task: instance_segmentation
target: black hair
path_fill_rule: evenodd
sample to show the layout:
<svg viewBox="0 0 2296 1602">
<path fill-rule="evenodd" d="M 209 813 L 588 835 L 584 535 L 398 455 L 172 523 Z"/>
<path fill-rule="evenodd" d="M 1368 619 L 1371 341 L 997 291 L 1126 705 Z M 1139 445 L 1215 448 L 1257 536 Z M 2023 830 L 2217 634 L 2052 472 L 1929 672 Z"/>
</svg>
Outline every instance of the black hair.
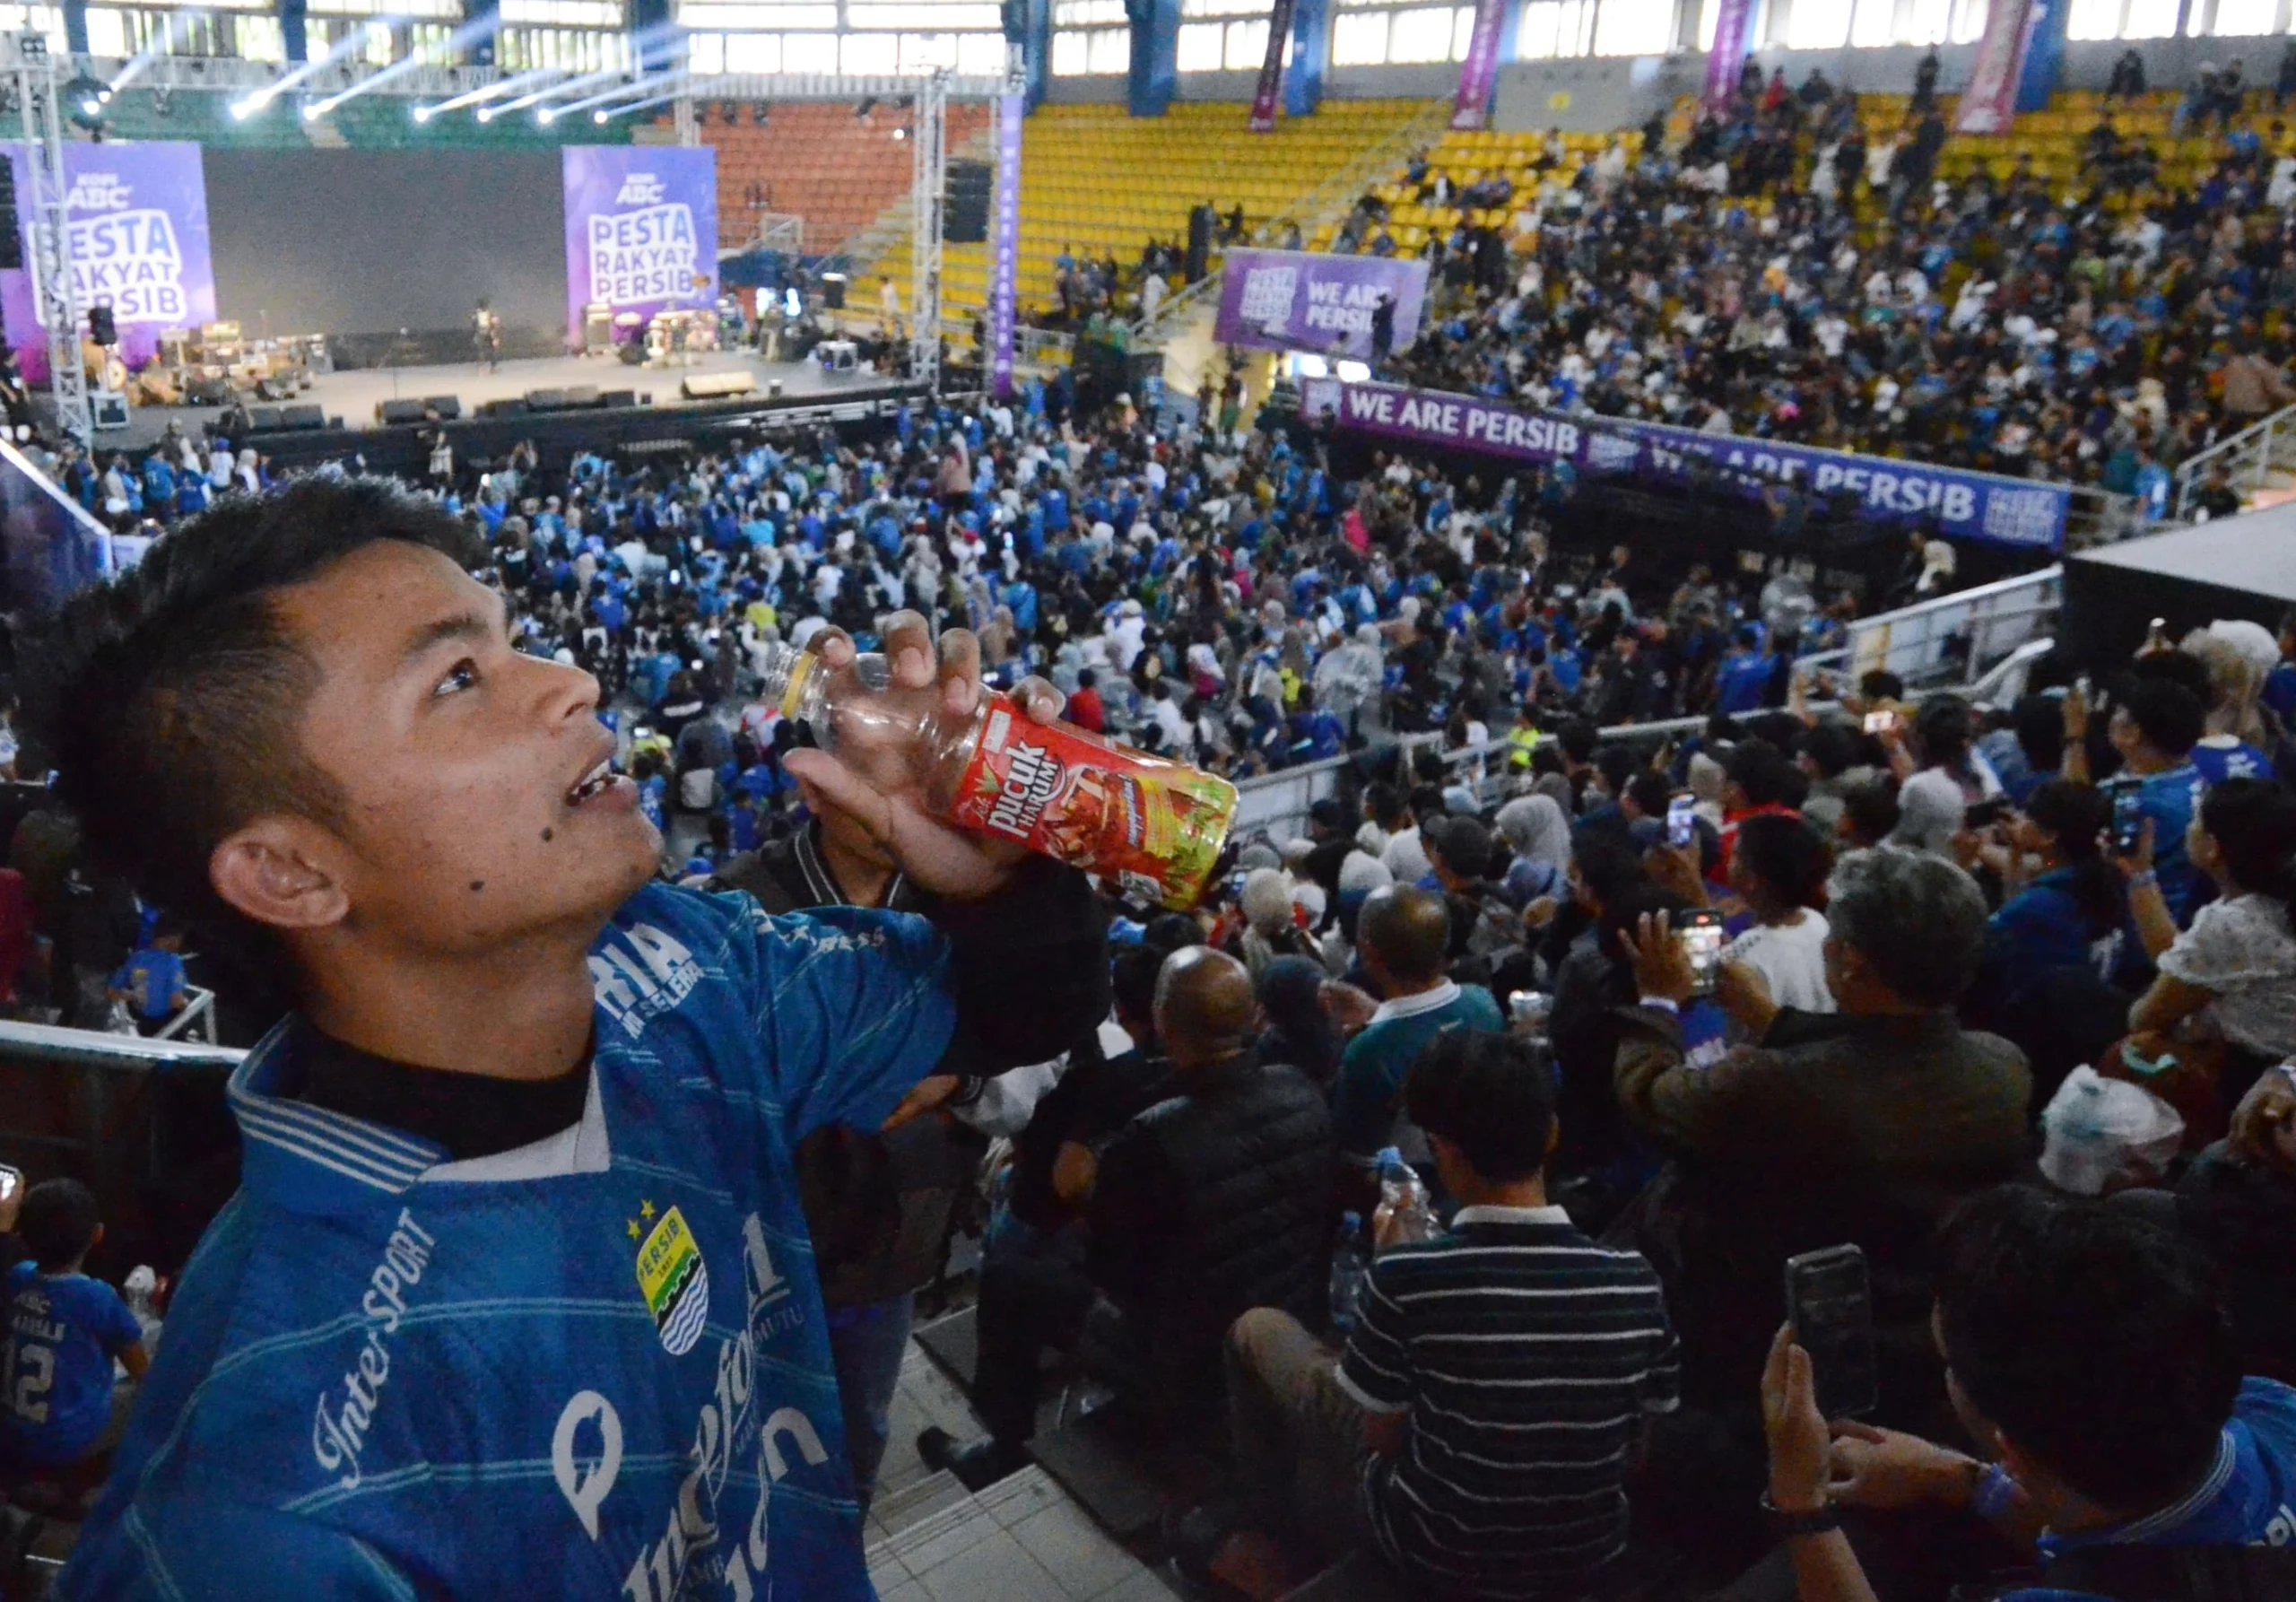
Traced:
<svg viewBox="0 0 2296 1602">
<path fill-rule="evenodd" d="M 1405 1108 L 1413 1124 L 1453 1146 L 1478 1178 L 1492 1183 L 1519 1182 L 1538 1176 L 1545 1163 L 1554 1125 L 1555 1081 L 1543 1052 L 1535 1043 L 1509 1035 L 1453 1027 L 1438 1033 L 1415 1059 L 1405 1087 Z"/>
<path fill-rule="evenodd" d="M 17 1232 L 38 1268 L 46 1273 L 63 1272 L 81 1260 L 92 1245 L 100 1223 L 97 1201 L 90 1188 L 77 1180 L 66 1178 L 46 1180 L 29 1188 L 21 1206 Z"/>
<path fill-rule="evenodd" d="M 1410 792 L 1409 802 L 1410 812 L 1416 822 L 1422 825 L 1448 814 L 1448 806 L 1441 788 L 1433 785 L 1422 784 L 1414 787 Z"/>
<path fill-rule="evenodd" d="M 1158 946 L 1145 943 L 1118 948 L 1111 961 L 1112 996 L 1128 1031 L 1135 1023 L 1152 1028 L 1154 997 L 1158 977 L 1168 953 Z M 1139 1040 L 1135 1045 L 1145 1045 L 1149 1042 Z"/>
<path fill-rule="evenodd" d="M 2205 707 L 2201 696 L 2170 678 L 2138 676 L 2129 682 L 2118 699 L 2118 710 L 2126 712 L 2147 744 L 2169 757 L 2183 759 L 2205 732 Z"/>
<path fill-rule="evenodd" d="M 1572 858 L 1582 882 L 1606 908 L 1619 901 L 1643 877 L 1642 848 L 1628 830 L 1614 821 L 1579 823 L 1571 831 Z"/>
<path fill-rule="evenodd" d="M 1858 751 L 1856 736 L 1848 727 L 1839 723 L 1822 722 L 1809 731 L 1803 743 L 1803 749 L 1823 779 L 1836 779 L 1857 762 Z"/>
<path fill-rule="evenodd" d="M 310 477 L 264 496 L 231 496 L 173 531 L 124 578 L 74 597 L 23 658 L 37 666 L 30 700 L 35 726 L 57 761 L 57 791 L 78 818 L 89 853 L 128 877 L 140 895 L 227 936 L 248 936 L 255 927 L 227 908 L 208 880 L 215 846 L 256 816 L 280 812 L 343 828 L 347 806 L 336 782 L 302 753 L 297 733 L 301 710 L 317 688 L 317 667 L 289 634 L 274 603 L 278 590 L 315 579 L 336 562 L 372 544 L 392 540 L 439 552 L 473 570 L 485 560 L 484 547 L 460 519 L 385 480 Z"/>
<path fill-rule="evenodd" d="M 1862 674 L 1857 681 L 1858 693 L 1866 701 L 1901 701 L 1905 693 L 1904 683 L 1900 676 L 1886 670 L 1875 669 Z"/>
<path fill-rule="evenodd" d="M 1144 927 L 1143 944 L 1155 951 L 1159 960 L 1175 951 L 1204 943 L 1201 931 L 1194 919 L 1183 912 L 1164 912 L 1151 918 Z"/>
<path fill-rule="evenodd" d="M 2126 916 L 2126 893 L 2118 873 L 2103 858 L 2100 838 L 2110 822 L 2111 805 L 2105 793 L 2085 783 L 2060 779 L 2044 781 L 2029 795 L 2023 809 L 2026 818 L 2056 839 L 2066 866 L 2074 870 L 2072 894 L 2096 938 L 2121 927 Z"/>
<path fill-rule="evenodd" d="M 1488 871 L 1492 855 L 1492 840 L 1489 829 L 1477 819 L 1465 816 L 1448 817 L 1439 824 L 1431 825 L 1425 832 L 1424 843 L 1453 874 L 1468 880 L 1481 879 Z"/>
<path fill-rule="evenodd" d="M 1745 740 L 1732 750 L 1723 762 L 1726 779 L 1739 786 L 1752 806 L 1771 805 L 1785 800 L 1792 790 L 1793 764 L 1776 746 L 1761 740 Z"/>
<path fill-rule="evenodd" d="M 1095 688 L 1097 682 L 1096 670 L 1087 667 L 1079 670 L 1077 675 L 1078 687 L 1080 691 Z"/>
<path fill-rule="evenodd" d="M 2046 694 L 2030 694 L 2020 699 L 2011 710 L 2011 725 L 2020 747 L 2031 766 L 2037 771 L 2053 771 L 2062 765 L 2064 747 L 2064 721 L 2062 699 Z"/>
<path fill-rule="evenodd" d="M 1886 778 L 1845 787 L 1841 797 L 1844 812 L 1857 839 L 1876 846 L 1896 831 L 1901 816 L 1895 783 Z"/>
<path fill-rule="evenodd" d="M 1773 814 L 1745 818 L 1739 825 L 1733 860 L 1743 863 L 1780 904 L 1792 910 L 1822 904 L 1825 884 L 1832 865 L 1832 851 L 1810 826 L 1801 819 Z"/>
<path fill-rule="evenodd" d="M 1622 745 L 1611 745 L 1601 748 L 1596 754 L 1594 765 L 1604 779 L 1605 787 L 1614 797 L 1623 795 L 1627 784 L 1640 764 L 1633 753 Z"/>
<path fill-rule="evenodd" d="M 1645 768 L 1627 779 L 1622 794 L 1632 800 L 1639 810 L 1647 816 L 1663 816 L 1668 809 L 1673 792 L 1664 775 Z"/>
<path fill-rule="evenodd" d="M 1974 727 L 1970 705 L 1958 696 L 1942 693 L 1926 698 L 1918 709 L 1913 730 L 1925 764 L 1958 775 L 1967 770 Z"/>
<path fill-rule="evenodd" d="M 2189 692 L 2205 706 L 2215 698 L 2215 688 L 2209 666 L 2196 655 L 2179 649 L 2150 652 L 2135 658 L 2130 666 L 2131 674 L 2140 681 L 2155 681 L 2179 684 Z"/>
<path fill-rule="evenodd" d="M 1594 723 L 1583 718 L 1573 718 L 1565 722 L 1557 732 L 1557 740 L 1561 750 L 1572 763 L 1583 764 L 1589 761 L 1598 742 L 1598 732 Z"/>
<path fill-rule="evenodd" d="M 2232 889 L 2269 895 L 2296 912 L 2296 797 L 2274 782 L 2239 777 L 2211 787 L 2201 804 L 2199 820 L 2222 853 Z"/>
<path fill-rule="evenodd" d="M 1367 788 L 1366 799 L 1373 818 L 1383 828 L 1390 828 L 1402 823 L 1407 815 L 1407 808 L 1404 794 L 1395 785 L 1383 781 L 1376 781 Z"/>
<path fill-rule="evenodd" d="M 2209 1470 L 2242 1379 L 2219 1277 L 2199 1249 L 2170 1231 L 2106 1202 L 2057 1197 L 2027 1186 L 2004 1186 L 1971 1197 L 1947 1221 L 1939 1241 L 1936 1299 L 1943 1354 L 1963 1395 L 1990 1423 L 2082 1496 L 2121 1519 L 2157 1511 L 2193 1489 Z"/>
</svg>

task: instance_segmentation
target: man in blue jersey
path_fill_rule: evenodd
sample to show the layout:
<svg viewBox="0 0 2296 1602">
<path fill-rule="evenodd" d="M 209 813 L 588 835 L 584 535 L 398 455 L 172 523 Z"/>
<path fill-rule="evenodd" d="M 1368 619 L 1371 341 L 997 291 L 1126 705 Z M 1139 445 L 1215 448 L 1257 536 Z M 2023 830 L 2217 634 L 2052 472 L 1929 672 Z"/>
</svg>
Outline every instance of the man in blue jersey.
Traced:
<svg viewBox="0 0 2296 1602">
<path fill-rule="evenodd" d="M 235 1072 L 229 1094 L 244 1137 L 243 1185 L 188 1265 L 112 1479 L 59 1586 L 66 1598 L 709 1598 L 869 1596 L 819 1293 L 791 1152 L 816 1128 L 875 1129 L 956 1092 L 961 1075 L 1050 1057 L 1105 1009 L 1105 966 L 1088 886 L 1070 869 L 1015 858 L 933 823 L 912 795 L 881 793 L 822 752 L 792 753 L 787 768 L 860 824 L 932 899 L 931 919 L 840 908 L 776 919 L 749 901 L 655 884 L 661 840 L 617 774 L 590 676 L 514 649 L 500 596 L 472 577 L 465 526 L 374 481 L 309 480 L 177 532 L 129 579 L 74 603 L 42 649 L 44 725 L 88 846 L 202 930 L 202 950 L 268 954 L 297 1009 Z M 902 614 L 886 623 L 895 682 L 976 704 L 978 649 Z M 1057 696 L 1027 685 L 1031 715 L 1050 715 Z M 833 665 L 853 648 L 831 631 L 820 649 Z"/>
<path fill-rule="evenodd" d="M 2119 1206 L 2005 1186 L 1965 1203 L 1942 1232 L 1933 1324 L 1955 1415 L 1984 1456 L 1976 1458 L 1909 1435 L 1820 1415 L 1808 1354 L 1779 1331 L 1761 1387 L 1771 1465 L 1764 1504 L 1793 1563 L 1798 1602 L 1871 1602 L 1875 1594 L 1837 1516 L 1839 1509 L 1892 1510 L 1925 1504 L 1967 1511 L 2040 1560 L 2039 1577 L 1979 1592 L 2010 1602 L 2094 1602 L 2136 1596 L 2160 1602 L 2296 1596 L 2296 1391 L 2270 1379 L 2241 1378 L 2219 1276 L 2197 1247 Z"/>
</svg>

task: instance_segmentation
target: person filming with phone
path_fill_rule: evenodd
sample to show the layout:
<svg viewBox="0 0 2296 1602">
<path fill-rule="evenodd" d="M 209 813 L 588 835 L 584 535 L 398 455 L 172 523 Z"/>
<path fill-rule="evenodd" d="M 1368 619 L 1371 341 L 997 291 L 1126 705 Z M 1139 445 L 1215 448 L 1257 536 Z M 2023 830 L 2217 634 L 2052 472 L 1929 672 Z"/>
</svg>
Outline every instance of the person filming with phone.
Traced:
<svg viewBox="0 0 2296 1602">
<path fill-rule="evenodd" d="M 2002 1542 L 2037 1566 L 2010 1579 L 1957 1588 L 1955 1597 L 2007 1602 L 2215 1602 L 2296 1595 L 2296 1391 L 2274 1380 L 2244 1376 L 2218 1270 L 2188 1241 L 2117 1206 L 2006 1185 L 1975 1197 L 1955 1212 L 1940 1234 L 1931 1332 L 1944 1365 L 1944 1394 L 1978 1455 L 1821 1411 L 1825 1378 L 1790 1324 L 1776 1332 L 1760 1386 L 1770 1471 L 1763 1507 L 1793 1573 L 1796 1602 L 1872 1602 L 1878 1593 L 1859 1554 L 1912 1509 L 1966 1514 L 1957 1539 L 1950 1524 L 1925 1543 L 1929 1556 L 1968 1575 L 1996 1567 Z"/>
<path fill-rule="evenodd" d="M 2005 1040 L 1962 1030 L 1953 1010 L 1976 971 L 1987 912 L 1978 885 L 1956 866 L 1928 855 L 1874 850 L 1843 857 L 1831 881 L 1823 962 L 1839 1019 L 1757 1012 L 1751 1040 L 1701 1067 L 1687 1061 L 1679 1013 L 1698 989 L 1691 963 L 1665 918 L 1648 918 L 1624 937 L 1641 1004 L 1628 1013 L 1615 1065 L 1614 1087 L 1628 1123 L 1673 1160 L 1637 1207 L 1636 1233 L 1675 1293 L 1674 1312 L 1684 1340 L 1686 1389 L 1726 1397 L 1751 1382 L 1776 1315 L 1766 1293 L 1793 1253 L 1848 1240 L 1864 1247 L 1877 1269 L 1914 1288 L 1883 1310 L 1884 1318 L 1918 1328 L 1923 1302 L 1924 1244 L 1941 1213 L 1961 1196 L 2010 1176 L 2025 1154 L 2031 1081 L 2024 1057 Z M 1885 1401 L 1904 1390 L 1884 1374 Z"/>
</svg>

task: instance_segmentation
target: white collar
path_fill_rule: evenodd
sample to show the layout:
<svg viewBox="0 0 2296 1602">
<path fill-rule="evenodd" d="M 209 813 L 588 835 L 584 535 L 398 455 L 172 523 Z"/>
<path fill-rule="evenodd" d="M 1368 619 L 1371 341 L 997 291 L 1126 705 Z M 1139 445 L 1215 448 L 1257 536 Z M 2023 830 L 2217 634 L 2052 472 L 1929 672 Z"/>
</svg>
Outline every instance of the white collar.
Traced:
<svg viewBox="0 0 2296 1602">
<path fill-rule="evenodd" d="M 1481 1223 L 1519 1225 L 1570 1225 L 1570 1220 L 1565 1209 L 1557 1204 L 1530 1208 L 1484 1205 L 1460 1208 L 1452 1220 L 1453 1230 L 1466 1224 Z"/>
<path fill-rule="evenodd" d="M 1382 1002 L 1372 1015 L 1371 1024 L 1413 1016 L 1446 1006 L 1457 999 L 1461 992 L 1457 983 L 1448 979 L 1432 989 L 1411 996 Z"/>
<path fill-rule="evenodd" d="M 594 1058 L 583 1116 L 577 1124 L 527 1145 L 486 1156 L 436 1164 L 419 1176 L 420 1183 L 494 1182 L 526 1180 L 607 1171 L 611 1162 L 611 1146 L 603 1111 L 599 1064 Z"/>
</svg>

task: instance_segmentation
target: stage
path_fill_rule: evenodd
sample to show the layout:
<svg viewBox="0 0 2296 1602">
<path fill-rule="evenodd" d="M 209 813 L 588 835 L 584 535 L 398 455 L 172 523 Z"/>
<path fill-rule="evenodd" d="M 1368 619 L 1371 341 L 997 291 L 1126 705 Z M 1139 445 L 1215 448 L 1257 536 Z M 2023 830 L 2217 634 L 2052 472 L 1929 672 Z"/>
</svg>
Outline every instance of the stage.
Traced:
<svg viewBox="0 0 2296 1602">
<path fill-rule="evenodd" d="M 604 393 L 635 391 L 641 410 L 724 405 L 728 403 L 688 401 L 682 391 L 685 379 L 746 372 L 756 380 L 757 390 L 735 401 L 763 402 L 777 380 L 785 399 L 820 402 L 881 395 L 892 387 L 892 381 L 867 373 L 825 373 L 811 361 L 768 362 L 750 351 L 695 353 L 683 367 L 630 366 L 609 355 L 504 361 L 491 373 L 480 363 L 361 369 L 314 376 L 308 389 L 280 402 L 247 401 L 248 405 L 318 405 L 330 421 L 341 418 L 343 435 L 383 431 L 377 410 L 384 403 L 452 396 L 459 398 L 463 421 L 472 420 L 488 402 L 520 399 L 535 391 L 590 387 Z M 131 409 L 128 428 L 100 431 L 94 438 L 99 456 L 120 450 L 139 454 L 173 422 L 196 437 L 225 415 L 226 407 L 146 406 Z M 544 415 L 583 415 L 580 411 Z"/>
</svg>

